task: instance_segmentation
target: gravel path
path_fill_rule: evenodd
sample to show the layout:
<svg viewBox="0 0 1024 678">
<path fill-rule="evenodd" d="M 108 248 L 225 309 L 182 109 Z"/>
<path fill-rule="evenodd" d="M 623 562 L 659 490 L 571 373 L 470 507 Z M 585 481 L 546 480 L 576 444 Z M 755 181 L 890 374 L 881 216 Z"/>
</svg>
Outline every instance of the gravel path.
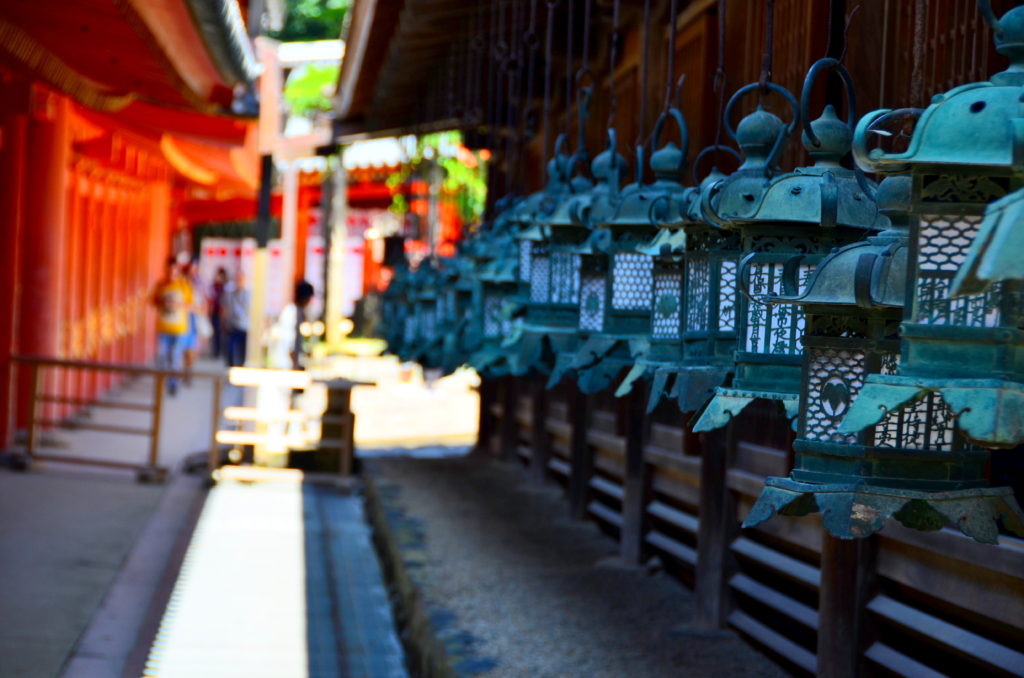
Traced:
<svg viewBox="0 0 1024 678">
<path fill-rule="evenodd" d="M 600 534 L 594 524 L 571 521 L 560 487 L 536 485 L 517 465 L 469 457 L 457 459 L 379 459 L 368 462 L 388 512 L 404 514 L 422 531 L 424 555 L 420 580 L 432 616 L 453 617 L 451 624 L 472 636 L 477 669 L 469 672 L 489 678 L 621 678 L 723 676 L 785 676 L 785 672 L 729 631 L 705 632 L 692 629 L 693 597 L 684 586 L 659 572 L 619 566 L 614 541 Z"/>
</svg>

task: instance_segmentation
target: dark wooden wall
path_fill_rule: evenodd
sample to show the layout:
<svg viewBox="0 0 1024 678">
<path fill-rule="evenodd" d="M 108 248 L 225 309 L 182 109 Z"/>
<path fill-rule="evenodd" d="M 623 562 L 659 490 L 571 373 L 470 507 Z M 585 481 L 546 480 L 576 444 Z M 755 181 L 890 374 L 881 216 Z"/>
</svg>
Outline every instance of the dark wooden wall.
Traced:
<svg viewBox="0 0 1024 678">
<path fill-rule="evenodd" d="M 570 384 L 547 392 L 539 380 L 508 378 L 485 382 L 481 418 L 487 422 L 477 452 L 519 460 L 539 479 L 565 486 L 568 510 L 577 518 L 593 520 L 618 541 L 623 558 L 639 562 L 656 556 L 697 595 L 699 625 L 732 627 L 795 673 L 831 676 L 879 675 L 1024 676 L 1024 540 L 1003 536 L 998 547 L 979 544 L 950 528 L 926 534 L 891 523 L 874 539 L 843 541 L 823 536 L 820 516 L 778 517 L 753 529 L 739 530 L 739 524 L 761 491 L 764 476 L 787 476 L 792 464 L 789 428 L 771 403 L 754 403 L 725 431 L 699 437 L 687 432 L 686 418 L 667 403 L 650 417 L 642 417 L 643 393 L 617 400 L 606 394 L 583 396 Z"/>
</svg>

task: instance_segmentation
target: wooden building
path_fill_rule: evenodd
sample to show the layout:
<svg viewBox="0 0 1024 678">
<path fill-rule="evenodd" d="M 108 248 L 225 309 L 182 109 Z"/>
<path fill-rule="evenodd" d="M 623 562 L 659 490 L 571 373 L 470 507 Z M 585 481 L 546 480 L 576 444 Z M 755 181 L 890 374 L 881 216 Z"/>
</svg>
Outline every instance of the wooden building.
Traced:
<svg viewBox="0 0 1024 678">
<path fill-rule="evenodd" d="M 257 174 L 254 131 L 256 111 L 245 105 L 243 96 L 258 72 L 245 25 L 247 2 L 150 2 L 102 0 L 39 2 L 12 0 L 0 5 L 0 225 L 3 245 L 0 263 L 0 419 L 0 448 L 7 449 L 15 426 L 24 423 L 26 411 L 14 412 L 29 387 L 24 375 L 15 375 L 11 356 L 21 354 L 87 361 L 125 363 L 149 361 L 155 350 L 155 323 L 150 296 L 155 282 L 162 276 L 175 232 L 187 227 L 190 204 L 199 191 L 220 201 L 255 201 Z M 89 372 L 48 370 L 43 389 L 56 399 L 46 404 L 43 419 L 62 419 L 112 385 L 112 377 Z"/>
<path fill-rule="evenodd" d="M 729 436 L 691 433 L 691 422 L 672 404 L 663 404 L 648 418 L 637 396 L 583 395 L 571 385 L 545 391 L 543 378 L 506 378 L 483 382 L 480 452 L 519 459 L 538 476 L 565 485 L 572 515 L 593 520 L 619 542 L 623 558 L 636 562 L 657 555 L 697 594 L 699 625 L 733 628 L 794 672 L 831 676 L 876 675 L 1024 675 L 1024 541 L 1004 535 L 998 547 L 979 544 L 950 529 L 920 533 L 892 523 L 874 537 L 849 544 L 823 535 L 820 516 L 778 519 L 741 531 L 738 526 L 760 492 L 765 476 L 786 476 L 793 466 L 792 431 L 775 407 L 749 406 L 737 419 Z M 582 0 L 470 2 L 450 0 L 407 0 L 380 4 L 355 0 L 337 104 L 340 138 L 460 127 L 471 141 L 496 153 L 489 199 L 538 190 L 556 133 L 565 132 L 576 150 L 579 82 L 594 88 L 583 132 L 591 157 L 607 146 L 606 128 L 616 129 L 623 156 L 649 140 L 653 123 L 668 103 L 677 102 L 689 125 L 691 162 L 702 148 L 727 139 L 721 131 L 722 104 L 739 86 L 767 78 L 798 94 L 812 62 L 827 55 L 842 59 L 854 77 L 860 113 L 877 108 L 925 107 L 934 94 L 985 78 L 1006 66 L 974 0 Z M 1014 450 L 993 453 L 993 471 L 1024 500 L 1024 482 Z M 814 96 L 845 107 L 838 83 L 829 82 Z M 795 142 L 783 158 L 783 170 L 808 162 Z M 786 109 L 769 97 L 764 103 L 788 120 Z M 1017 3 L 992 2 L 998 16 Z"/>
</svg>

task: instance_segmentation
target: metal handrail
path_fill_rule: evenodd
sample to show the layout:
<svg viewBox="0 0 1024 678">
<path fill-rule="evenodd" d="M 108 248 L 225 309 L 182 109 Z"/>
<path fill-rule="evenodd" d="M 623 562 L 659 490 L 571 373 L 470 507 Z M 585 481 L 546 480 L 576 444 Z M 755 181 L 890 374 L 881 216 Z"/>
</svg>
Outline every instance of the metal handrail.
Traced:
<svg viewBox="0 0 1024 678">
<path fill-rule="evenodd" d="M 159 465 L 159 440 L 162 421 L 164 388 L 167 378 L 211 379 L 213 386 L 213 395 L 209 461 L 211 471 L 216 468 L 218 460 L 218 444 L 215 438 L 221 413 L 222 373 L 167 370 L 134 364 L 103 363 L 32 355 L 12 355 L 11 362 L 29 369 L 28 426 L 25 453 L 30 464 L 34 461 L 51 461 L 136 470 L 141 479 L 163 479 L 168 469 Z M 145 463 L 137 464 L 127 462 L 36 453 L 38 429 L 40 425 L 55 425 L 59 423 L 40 417 L 39 406 L 43 401 L 149 412 L 152 418 L 149 429 L 85 423 L 77 424 L 75 428 L 131 435 L 141 435 L 150 437 L 149 452 Z M 40 372 L 47 368 L 77 369 L 104 372 L 114 372 L 131 376 L 154 376 L 153 402 L 147 404 L 125 403 L 77 398 L 40 393 Z"/>
</svg>

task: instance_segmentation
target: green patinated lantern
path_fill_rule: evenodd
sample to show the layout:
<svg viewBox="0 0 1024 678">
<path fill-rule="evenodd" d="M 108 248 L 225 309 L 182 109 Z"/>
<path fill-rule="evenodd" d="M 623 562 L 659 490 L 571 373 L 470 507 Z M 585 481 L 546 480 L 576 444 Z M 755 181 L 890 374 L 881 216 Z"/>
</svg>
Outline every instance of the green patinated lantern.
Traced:
<svg viewBox="0 0 1024 678">
<path fill-rule="evenodd" d="M 638 188 L 636 184 L 629 186 L 626 194 L 622 193 L 620 179 L 627 161 L 615 151 L 616 139 L 614 130 L 608 130 L 608 147 L 591 162 L 591 173 L 597 181 L 586 201 L 578 201 L 569 205 L 568 213 L 573 222 L 588 231 L 588 238 L 577 250 L 580 259 L 580 298 L 577 307 L 577 328 L 583 343 L 572 353 L 559 356 L 565 364 L 571 363 L 581 390 L 586 393 L 595 393 L 607 387 L 624 364 L 603 361 L 615 340 L 607 338 L 603 333 L 609 329 L 614 312 L 611 306 L 611 289 L 614 265 L 611 232 L 598 227 L 610 221 L 627 196 Z M 643 303 L 643 287 L 638 285 L 642 297 L 632 305 L 639 306 Z"/>
<path fill-rule="evenodd" d="M 904 301 L 908 251 L 908 226 L 909 178 L 891 176 L 880 185 L 876 198 L 879 211 L 890 219 L 890 228 L 862 241 L 839 248 L 821 261 L 800 294 L 770 297 L 771 304 L 800 305 L 806 318 L 803 339 L 803 371 L 797 439 L 794 443 L 795 467 L 788 478 L 767 478 L 763 492 L 743 524 L 747 527 L 757 525 L 778 512 L 789 516 L 821 511 L 826 530 L 838 538 L 864 537 L 879 529 L 892 512 L 888 506 L 917 484 L 921 469 L 936 461 L 931 455 L 906 456 L 902 451 L 881 445 L 871 435 L 840 433 L 840 424 L 871 374 L 893 373 L 899 355 L 899 325 Z M 895 516 L 909 526 L 921 528 L 922 514 L 911 507 Z M 796 268 L 788 270 L 790 288 L 796 287 Z"/>
<path fill-rule="evenodd" d="M 794 108 L 794 122 L 786 128 L 775 116 L 763 120 L 780 132 L 764 167 L 771 173 L 786 136 L 804 114 L 803 144 L 816 164 L 769 177 L 736 173 L 702 196 L 701 209 L 708 220 L 722 228 L 740 233 L 744 255 L 739 267 L 738 337 L 733 381 L 729 387 L 720 387 L 693 429 L 706 432 L 724 425 L 752 401 L 759 398 L 780 402 L 789 418 L 797 416 L 801 382 L 802 344 L 806 318 L 799 306 L 766 304 L 769 295 L 796 295 L 803 291 L 815 266 L 829 250 L 860 238 L 867 231 L 877 230 L 885 225 L 872 198 L 864 192 L 865 182 L 852 170 L 842 167 L 840 160 L 850 150 L 851 126 L 837 118 L 833 107 L 827 106 L 819 119 L 806 123 L 810 93 L 819 73 L 835 68 L 846 83 L 852 120 L 855 110 L 852 82 L 846 70 L 833 59 L 822 59 L 811 67 L 805 81 L 800 114 L 787 90 L 773 86 Z M 758 91 L 757 84 L 740 89 L 730 102 L 727 112 L 744 94 Z"/>
<path fill-rule="evenodd" d="M 1021 280 L 1009 279 L 975 286 L 969 254 L 987 205 L 1024 184 L 1024 124 L 1020 100 L 1024 76 L 1024 7 L 1011 10 L 997 23 L 982 3 L 993 26 L 998 51 L 1011 59 L 1011 67 L 986 82 L 964 85 L 936 97 L 916 121 L 906 151 L 867 150 L 869 135 L 891 136 L 888 129 L 894 120 L 905 130 L 907 122 L 904 112 L 877 111 L 864 117 L 856 129 L 854 151 L 859 163 L 882 175 L 908 173 L 911 178 L 911 259 L 907 274 L 908 296 L 903 318 L 898 366 L 893 373 L 870 375 L 838 431 L 849 435 L 864 431 L 880 446 L 898 450 L 908 459 L 931 458 L 932 463 L 918 466 L 912 499 L 890 506 L 891 512 L 912 509 L 940 524 L 948 520 L 979 541 L 994 542 L 998 516 L 1010 530 L 1024 531 L 1024 520 L 1009 488 L 988 488 L 988 448 L 1015 447 L 1024 441 L 1021 413 L 1024 409 L 1024 303 Z M 959 275 L 961 296 L 953 295 Z"/>
<path fill-rule="evenodd" d="M 566 348 L 564 343 L 553 347 L 542 320 L 550 309 L 540 307 L 553 302 L 551 291 L 554 285 L 564 285 L 565 275 L 564 255 L 554 256 L 557 266 L 552 266 L 550 230 L 546 223 L 562 202 L 569 200 L 575 190 L 585 191 L 590 187 L 577 181 L 571 189 L 567 174 L 571 159 L 564 153 L 565 135 L 560 135 L 556 141 L 554 154 L 547 164 L 548 181 L 544 188 L 525 199 L 517 205 L 512 214 L 518 251 L 516 303 L 523 309 L 512 335 L 505 343 L 512 375 L 521 376 L 533 370 L 548 374 L 553 367 L 555 351 Z M 557 271 L 557 279 L 552 279 L 553 269 Z"/>
<path fill-rule="evenodd" d="M 574 175 L 576 169 L 586 158 L 586 151 L 580 150 L 566 164 L 566 174 L 569 178 L 569 191 L 563 195 L 549 216 L 538 220 L 538 231 L 542 236 L 533 242 L 531 253 L 531 283 L 523 330 L 534 349 L 540 369 L 550 373 L 548 388 L 555 387 L 572 367 L 574 356 L 579 345 L 578 320 L 581 280 L 581 252 L 590 234 L 590 229 L 573 216 L 594 198 L 594 184 L 581 175 Z"/>
<path fill-rule="evenodd" d="M 652 146 L 657 148 L 649 161 L 656 180 L 648 186 L 642 183 L 644 161 L 641 148 L 637 152 L 636 181 L 622 190 L 621 195 L 594 205 L 588 217 L 596 229 L 590 241 L 596 258 L 604 264 L 603 297 L 598 306 L 604 311 L 600 318 L 586 315 L 585 300 L 581 300 L 581 330 L 585 319 L 594 323 L 592 333 L 578 354 L 576 366 L 585 390 L 599 390 L 607 386 L 626 366 L 631 368 L 616 392 L 616 397 L 628 393 L 637 379 L 653 375 L 655 364 L 648 361 L 651 345 L 651 323 L 653 306 L 654 260 L 650 251 L 651 241 L 659 230 L 656 224 L 664 219 L 687 192 L 680 183 L 686 164 L 687 130 L 684 118 L 678 110 L 670 109 L 660 116 L 654 127 Z M 658 148 L 664 124 L 672 120 L 679 128 L 681 146 L 670 141 Z M 608 186 L 614 187 L 618 176 L 612 176 Z"/>
<path fill-rule="evenodd" d="M 394 263 L 391 279 L 387 288 L 382 295 L 380 327 L 382 331 L 381 338 L 386 341 L 388 352 L 399 356 L 406 338 L 406 327 L 408 323 L 410 335 L 413 328 L 407 320 L 410 314 L 407 296 L 407 292 L 410 276 L 410 271 L 404 255 Z"/>
<path fill-rule="evenodd" d="M 740 241 L 737 235 L 710 225 L 699 215 L 700 194 L 709 190 L 725 177 L 715 166 L 696 188 L 687 189 L 668 205 L 669 213 L 679 215 L 675 219 L 662 221 L 662 231 L 648 247 L 654 257 L 651 345 L 646 361 L 654 367 L 648 411 L 653 411 L 666 393 L 675 399 L 681 411 L 690 413 L 702 406 L 713 393 L 714 388 L 724 382 L 732 369 L 732 356 L 736 341 L 736 299 Z M 712 153 L 722 152 L 734 156 L 742 166 L 743 158 L 733 149 L 721 145 L 702 149 L 694 164 L 695 175 L 702 159 Z"/>
<path fill-rule="evenodd" d="M 463 364 L 468 354 L 465 345 L 465 337 L 472 308 L 472 272 L 471 262 L 460 250 L 456 256 L 442 259 L 442 276 L 441 289 L 438 306 L 438 323 L 442 333 L 440 368 L 445 375 L 453 372 Z"/>
<path fill-rule="evenodd" d="M 427 368 L 435 368 L 440 366 L 443 334 L 439 320 L 438 308 L 442 301 L 440 290 L 442 276 L 440 271 L 432 260 L 423 260 L 417 269 L 413 312 L 416 326 L 415 338 L 410 355 L 412 360 Z"/>
<path fill-rule="evenodd" d="M 469 357 L 468 364 L 487 378 L 507 375 L 509 367 L 506 353 L 502 345 L 506 338 L 511 332 L 513 323 L 511 313 L 517 288 L 516 269 L 518 261 L 510 212 L 515 203 L 510 199 L 499 206 L 497 216 L 481 234 L 481 250 L 476 273 L 477 286 L 473 307 L 478 324 L 479 348 Z"/>
</svg>

